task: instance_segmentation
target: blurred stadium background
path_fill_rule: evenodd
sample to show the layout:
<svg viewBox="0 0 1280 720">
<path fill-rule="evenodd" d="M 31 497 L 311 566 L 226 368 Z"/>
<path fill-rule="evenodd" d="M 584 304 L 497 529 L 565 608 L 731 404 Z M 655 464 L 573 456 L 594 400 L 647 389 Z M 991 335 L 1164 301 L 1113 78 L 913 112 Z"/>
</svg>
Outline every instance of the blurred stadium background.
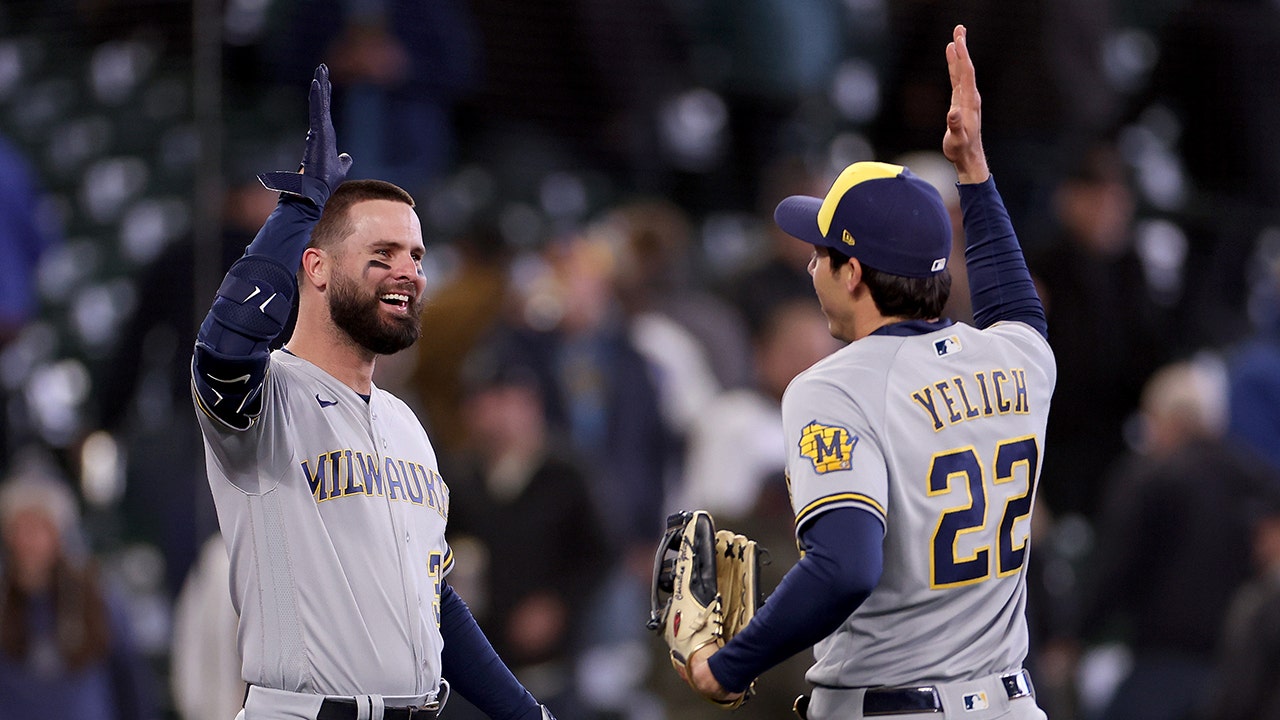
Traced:
<svg viewBox="0 0 1280 720">
<path fill-rule="evenodd" d="M 496 219 L 509 243 L 527 248 L 572 230 L 620 199 L 641 193 L 665 195 L 692 213 L 710 284 L 762 251 L 763 171 L 779 156 L 796 156 L 820 170 L 939 147 L 947 97 L 943 47 L 956 21 L 970 25 L 989 120 L 988 148 L 1026 245 L 1048 242 L 1048 189 L 1066 174 L 1072 155 L 1100 134 L 1115 138 L 1140 194 L 1136 244 L 1157 295 L 1169 309 L 1191 303 L 1185 287 L 1197 220 L 1212 200 L 1187 176 L 1180 115 L 1153 95 L 1153 75 L 1162 58 L 1180 51 L 1163 40 L 1170 18 L 1190 4 L 1176 0 L 1114 2 L 867 0 L 487 0 L 407 3 L 286 0 L 7 0 L 0 7 L 0 133 L 30 165 L 39 191 L 33 204 L 45 247 L 33 271 L 39 311 L 2 346 L 0 376 L 7 402 L 0 462 L 13 465 L 33 446 L 53 458 L 80 486 L 89 541 L 131 589 L 141 646 L 164 668 L 170 601 L 205 536 L 216 528 L 183 379 L 190 338 L 224 269 L 228 239 L 245 240 L 226 206 L 258 171 L 296 166 L 306 128 L 305 91 L 311 68 L 343 33 L 359 33 L 362 20 L 402 12 L 415 23 L 373 23 L 379 33 L 403 34 L 410 89 L 381 95 L 357 83 L 345 88 L 336 118 L 341 147 L 354 145 L 355 171 L 398 178 L 418 196 L 436 273 L 445 274 L 454 258 L 449 241 L 478 214 Z M 1226 343 L 1246 331 L 1242 283 L 1222 283 L 1222 311 L 1187 319 L 1199 342 Z M 409 168 L 395 166 L 396 153 L 377 149 L 389 133 L 407 146 L 419 133 L 440 151 Z M 399 136 L 383 115 L 408 102 L 412 132 Z M 1252 151 L 1275 166 L 1274 140 Z M 1240 201 L 1236 218 L 1270 213 Z"/>
</svg>

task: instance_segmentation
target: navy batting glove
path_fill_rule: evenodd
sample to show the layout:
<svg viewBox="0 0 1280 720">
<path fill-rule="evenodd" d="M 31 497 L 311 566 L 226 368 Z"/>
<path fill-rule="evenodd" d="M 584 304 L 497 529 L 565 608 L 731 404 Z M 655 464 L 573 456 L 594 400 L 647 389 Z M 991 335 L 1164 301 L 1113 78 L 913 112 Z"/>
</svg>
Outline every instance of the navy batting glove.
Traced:
<svg viewBox="0 0 1280 720">
<path fill-rule="evenodd" d="M 296 173 L 280 171 L 264 173 L 258 176 L 263 185 L 269 189 L 308 199 L 318 207 L 322 207 L 332 193 L 344 180 L 352 164 L 352 158 L 346 153 L 338 154 L 335 133 L 331 116 L 331 87 L 327 65 L 322 64 L 317 67 L 310 87 L 309 102 L 309 126 L 301 169 Z"/>
</svg>

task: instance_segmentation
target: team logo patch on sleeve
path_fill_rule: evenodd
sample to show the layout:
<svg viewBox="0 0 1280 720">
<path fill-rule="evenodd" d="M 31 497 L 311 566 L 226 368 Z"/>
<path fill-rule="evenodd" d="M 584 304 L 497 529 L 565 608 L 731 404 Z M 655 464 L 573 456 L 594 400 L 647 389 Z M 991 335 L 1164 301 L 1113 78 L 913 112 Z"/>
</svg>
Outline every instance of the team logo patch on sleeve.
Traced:
<svg viewBox="0 0 1280 720">
<path fill-rule="evenodd" d="M 851 468 L 851 455 L 858 441 L 846 428 L 821 424 L 815 420 L 809 423 L 802 431 L 799 445 L 801 454 L 811 460 L 817 473 L 822 474 Z"/>
</svg>

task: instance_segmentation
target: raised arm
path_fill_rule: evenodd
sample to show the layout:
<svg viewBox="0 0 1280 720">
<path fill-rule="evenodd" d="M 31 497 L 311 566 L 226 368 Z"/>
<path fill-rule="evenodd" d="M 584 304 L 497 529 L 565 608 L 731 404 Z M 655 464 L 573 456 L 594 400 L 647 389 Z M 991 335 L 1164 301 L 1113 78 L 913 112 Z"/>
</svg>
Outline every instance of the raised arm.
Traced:
<svg viewBox="0 0 1280 720">
<path fill-rule="evenodd" d="M 975 325 L 983 329 L 1003 320 L 1025 323 L 1047 338 L 1047 320 L 1007 211 L 991 177 L 981 139 L 981 98 L 977 88 L 974 66 L 967 47 L 967 32 L 963 25 L 956 25 L 946 54 L 952 87 L 952 102 L 947 119 L 942 151 L 957 169 L 966 241 L 966 260 Z"/>
<path fill-rule="evenodd" d="M 269 172 L 258 177 L 267 188 L 281 193 L 280 201 L 242 257 L 232 265 L 217 292 L 212 307 L 200 327 L 194 351 L 192 369 L 193 394 L 199 409 L 232 429 L 248 430 L 261 410 L 261 392 L 266 376 L 270 347 L 286 326 L 296 292 L 296 274 L 311 231 L 332 191 L 343 181 L 351 164 L 351 157 L 336 152 L 336 140 L 330 113 L 330 85 L 327 66 L 320 65 L 315 72 L 309 94 L 309 126 L 301 168 L 298 172 Z"/>
<path fill-rule="evenodd" d="M 977 88 L 975 69 L 967 48 L 967 30 L 961 25 L 957 25 L 953 31 L 953 41 L 945 48 L 952 91 L 951 105 L 946 118 L 946 131 L 943 141 L 943 153 L 956 167 L 959 183 L 964 184 L 979 184 L 985 182 L 990 175 L 981 139 L 981 98 Z"/>
</svg>

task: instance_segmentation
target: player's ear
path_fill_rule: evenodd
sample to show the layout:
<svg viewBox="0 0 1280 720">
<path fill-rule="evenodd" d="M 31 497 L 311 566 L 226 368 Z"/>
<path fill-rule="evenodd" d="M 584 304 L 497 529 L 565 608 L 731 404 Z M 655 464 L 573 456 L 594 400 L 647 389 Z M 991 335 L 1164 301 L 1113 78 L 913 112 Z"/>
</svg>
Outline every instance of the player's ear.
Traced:
<svg viewBox="0 0 1280 720">
<path fill-rule="evenodd" d="M 329 253 L 322 249 L 313 247 L 308 247 L 303 254 L 300 271 L 300 281 L 308 284 L 318 290 L 324 290 L 329 282 L 332 265 L 332 258 Z"/>
<path fill-rule="evenodd" d="M 851 293 L 856 289 L 861 282 L 862 276 L 862 267 L 860 261 L 856 258 L 851 258 L 840 268 L 840 276 L 844 282 L 847 291 Z"/>
</svg>

